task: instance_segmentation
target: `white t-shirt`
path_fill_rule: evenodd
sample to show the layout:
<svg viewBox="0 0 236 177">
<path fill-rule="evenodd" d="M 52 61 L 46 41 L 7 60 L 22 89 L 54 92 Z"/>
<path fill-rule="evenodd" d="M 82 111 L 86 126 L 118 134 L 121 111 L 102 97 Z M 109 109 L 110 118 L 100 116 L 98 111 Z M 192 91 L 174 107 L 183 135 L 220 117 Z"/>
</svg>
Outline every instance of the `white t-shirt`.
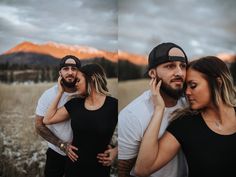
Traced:
<svg viewBox="0 0 236 177">
<path fill-rule="evenodd" d="M 118 159 L 122 160 L 126 160 L 135 158 L 138 154 L 140 144 L 145 131 L 151 119 L 153 114 L 154 108 L 151 98 L 151 94 L 150 90 L 149 90 L 144 92 L 144 93 L 134 100 L 128 105 L 119 113 L 118 122 Z M 151 175 L 150 177 L 181 177 L 186 176 L 187 170 L 186 161 L 181 151 L 177 156 L 161 169 Z M 175 107 L 165 108 L 164 112 L 164 116 L 162 120 L 161 126 L 160 128 L 159 137 L 161 137 L 165 131 L 169 123 L 170 114 L 175 110 L 183 107 L 183 100 L 179 100 Z M 130 174 L 134 176 L 133 169 L 132 169 Z"/>
<path fill-rule="evenodd" d="M 44 92 L 39 99 L 38 102 L 36 109 L 36 114 L 44 117 L 48 109 L 52 102 L 55 98 L 57 94 L 58 90 L 58 86 L 56 85 L 55 85 Z M 55 135 L 60 139 L 65 142 L 72 142 L 73 136 L 71 127 L 70 120 L 69 120 L 58 123 L 49 125 L 45 125 L 51 130 L 51 132 Z M 70 93 L 64 92 L 59 102 L 58 107 L 59 108 L 63 106 L 68 100 L 68 98 L 77 93 Z M 62 151 L 56 146 L 48 142 L 48 146 L 55 151 L 60 154 L 65 156 L 66 154 Z"/>
</svg>

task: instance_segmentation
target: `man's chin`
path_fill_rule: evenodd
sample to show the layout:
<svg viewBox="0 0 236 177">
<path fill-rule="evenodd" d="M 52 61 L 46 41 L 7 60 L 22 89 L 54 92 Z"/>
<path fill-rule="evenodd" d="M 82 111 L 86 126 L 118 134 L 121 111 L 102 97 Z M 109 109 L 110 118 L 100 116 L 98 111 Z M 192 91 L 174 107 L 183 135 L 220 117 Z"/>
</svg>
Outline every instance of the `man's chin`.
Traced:
<svg viewBox="0 0 236 177">
<path fill-rule="evenodd" d="M 76 82 L 74 81 L 69 82 L 65 80 L 62 80 L 64 85 L 69 88 L 71 88 L 75 87 Z"/>
<path fill-rule="evenodd" d="M 175 83 L 174 86 L 173 84 L 171 88 L 174 90 L 182 90 L 183 88 L 183 83 Z"/>
<path fill-rule="evenodd" d="M 174 88 L 170 87 L 172 88 L 162 87 L 161 86 L 161 90 L 167 95 L 175 99 L 179 99 L 182 95 L 183 97 L 183 91 L 182 87 L 178 87 Z"/>
</svg>

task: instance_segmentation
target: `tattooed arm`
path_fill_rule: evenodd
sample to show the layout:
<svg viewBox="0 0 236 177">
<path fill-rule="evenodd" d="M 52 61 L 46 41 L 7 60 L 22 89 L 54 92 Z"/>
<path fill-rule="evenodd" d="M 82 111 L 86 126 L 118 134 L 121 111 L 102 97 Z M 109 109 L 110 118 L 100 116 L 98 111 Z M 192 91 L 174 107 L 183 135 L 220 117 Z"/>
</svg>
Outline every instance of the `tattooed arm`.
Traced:
<svg viewBox="0 0 236 177">
<path fill-rule="evenodd" d="M 43 122 L 43 117 L 38 115 L 36 115 L 35 121 L 35 125 L 36 131 L 39 135 L 47 141 L 59 147 L 60 143 L 62 143 L 62 140 L 61 140 L 50 131 L 51 130 L 47 128 Z"/>
<path fill-rule="evenodd" d="M 47 128 L 43 122 L 43 117 L 41 116 L 36 115 L 35 121 L 35 125 L 36 131 L 39 135 L 47 141 L 51 143 L 60 148 L 60 150 L 64 152 L 73 162 L 77 160 L 78 156 L 77 155 L 74 151 L 75 149 L 76 151 L 78 150 L 77 147 L 74 146 L 67 142 L 64 142 L 56 136 Z M 61 148 L 61 144 L 64 144 L 63 148 L 62 146 Z M 68 153 L 69 152 L 71 153 Z"/>
<path fill-rule="evenodd" d="M 118 176 L 121 177 L 132 177 L 130 174 L 130 172 L 135 163 L 136 159 L 137 158 L 132 158 L 134 159 L 124 160 L 118 160 Z"/>
<path fill-rule="evenodd" d="M 134 175 L 131 171 L 135 164 L 138 153 L 140 142 L 142 138 L 142 131 L 143 129 L 139 120 L 139 119 L 133 111 L 128 109 L 124 109 L 119 113 L 118 120 L 118 176 L 121 177 L 130 177 Z"/>
</svg>

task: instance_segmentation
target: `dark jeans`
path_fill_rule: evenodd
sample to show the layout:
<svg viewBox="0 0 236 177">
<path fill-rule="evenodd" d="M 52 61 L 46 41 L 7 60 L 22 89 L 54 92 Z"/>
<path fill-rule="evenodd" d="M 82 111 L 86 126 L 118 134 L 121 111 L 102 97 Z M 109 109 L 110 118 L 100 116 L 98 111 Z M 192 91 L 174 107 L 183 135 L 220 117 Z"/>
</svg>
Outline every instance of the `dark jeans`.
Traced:
<svg viewBox="0 0 236 177">
<path fill-rule="evenodd" d="M 45 177 L 63 177 L 64 173 L 65 173 L 66 159 L 67 157 L 59 154 L 53 150 L 49 148 L 48 149 L 46 153 L 46 159 L 45 172 L 44 170 Z"/>
</svg>

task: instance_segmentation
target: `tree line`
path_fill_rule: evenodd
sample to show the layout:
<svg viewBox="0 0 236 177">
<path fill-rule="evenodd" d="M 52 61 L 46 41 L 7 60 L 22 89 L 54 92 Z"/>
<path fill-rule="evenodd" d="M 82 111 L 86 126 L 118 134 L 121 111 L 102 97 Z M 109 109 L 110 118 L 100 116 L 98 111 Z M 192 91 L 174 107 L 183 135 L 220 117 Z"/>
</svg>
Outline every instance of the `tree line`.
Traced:
<svg viewBox="0 0 236 177">
<path fill-rule="evenodd" d="M 14 82 L 22 82 L 26 81 L 41 82 L 52 82 L 57 81 L 59 68 L 58 67 L 60 59 L 54 57 L 49 55 L 38 54 L 32 53 L 20 52 L 6 55 L 0 55 L 0 81 L 9 83 Z M 89 63 L 97 63 L 101 65 L 104 69 L 106 73 L 108 78 L 117 78 L 121 81 L 137 79 L 148 77 L 145 75 L 146 71 L 146 66 L 136 65 L 132 63 L 127 60 L 118 60 L 118 63 L 112 62 L 104 58 L 93 58 L 86 60 L 82 60 L 82 65 Z M 236 84 L 236 62 L 232 62 L 234 63 L 228 64 L 229 68 L 234 79 L 234 84 Z"/>
<path fill-rule="evenodd" d="M 60 59 L 54 57 L 49 55 L 22 52 L 19 52 L 0 56 L 0 82 L 10 83 L 15 82 L 20 82 L 31 81 L 36 83 L 39 82 L 52 82 L 56 81 L 58 77 L 59 65 Z M 93 58 L 85 60 L 81 60 L 82 65 L 89 63 L 97 63 L 101 65 L 104 69 L 106 73 L 108 78 L 118 77 L 118 70 L 117 63 L 109 61 L 105 58 Z"/>
</svg>

